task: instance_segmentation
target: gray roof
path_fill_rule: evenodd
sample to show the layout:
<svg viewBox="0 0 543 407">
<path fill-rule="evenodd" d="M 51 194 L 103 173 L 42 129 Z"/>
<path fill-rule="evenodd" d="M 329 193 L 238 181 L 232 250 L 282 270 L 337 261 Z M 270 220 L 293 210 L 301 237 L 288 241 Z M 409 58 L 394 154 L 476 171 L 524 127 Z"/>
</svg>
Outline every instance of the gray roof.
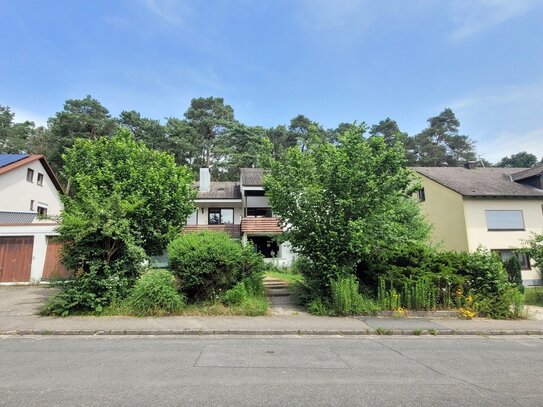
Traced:
<svg viewBox="0 0 543 407">
<path fill-rule="evenodd" d="M 532 168 L 526 169 L 522 171 L 515 173 L 511 175 L 513 180 L 516 181 L 526 179 L 535 176 L 539 176 L 543 175 L 543 165 L 539 165 Z"/>
<path fill-rule="evenodd" d="M 210 182 L 210 191 L 206 192 L 198 192 L 197 199 L 241 199 L 240 187 L 238 182 Z M 195 186 L 198 187 L 198 185 Z"/>
<path fill-rule="evenodd" d="M 262 181 L 262 177 L 264 173 L 264 169 L 260 168 L 240 168 L 241 178 L 241 184 L 244 186 L 263 186 Z"/>
<path fill-rule="evenodd" d="M 0 212 L 0 225 L 9 225 L 24 224 L 28 224 L 33 222 L 37 215 L 36 213 L 30 212 L 1 211 Z"/>
<path fill-rule="evenodd" d="M 25 158 L 29 156 L 28 154 L 0 154 L 0 168 L 18 161 Z"/>
<path fill-rule="evenodd" d="M 412 169 L 418 173 L 464 196 L 495 197 L 539 197 L 543 198 L 543 190 L 539 189 L 513 181 L 512 176 L 514 174 L 526 170 L 525 168 L 483 168 L 467 169 L 463 167 L 413 167 Z"/>
</svg>

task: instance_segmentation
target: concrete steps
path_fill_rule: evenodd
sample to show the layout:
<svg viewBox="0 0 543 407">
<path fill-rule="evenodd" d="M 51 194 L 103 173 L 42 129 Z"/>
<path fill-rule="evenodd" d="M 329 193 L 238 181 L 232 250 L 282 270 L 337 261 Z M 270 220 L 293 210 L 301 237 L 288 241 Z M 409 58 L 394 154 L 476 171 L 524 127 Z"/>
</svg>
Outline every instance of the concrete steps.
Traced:
<svg viewBox="0 0 543 407">
<path fill-rule="evenodd" d="M 284 281 L 272 278 L 266 277 L 264 281 L 265 292 L 271 303 L 272 308 L 282 308 L 286 307 L 289 308 L 295 306 L 295 302 L 287 283 Z"/>
</svg>

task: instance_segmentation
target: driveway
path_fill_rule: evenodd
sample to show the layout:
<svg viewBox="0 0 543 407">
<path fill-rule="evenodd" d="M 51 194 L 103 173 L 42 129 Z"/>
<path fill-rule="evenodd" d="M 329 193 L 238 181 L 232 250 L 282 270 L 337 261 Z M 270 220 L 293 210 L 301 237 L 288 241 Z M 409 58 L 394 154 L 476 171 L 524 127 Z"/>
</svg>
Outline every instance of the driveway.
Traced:
<svg viewBox="0 0 543 407">
<path fill-rule="evenodd" d="M 0 316 L 22 316 L 35 315 L 48 298 L 54 291 L 48 288 L 37 286 L 0 286 Z"/>
</svg>

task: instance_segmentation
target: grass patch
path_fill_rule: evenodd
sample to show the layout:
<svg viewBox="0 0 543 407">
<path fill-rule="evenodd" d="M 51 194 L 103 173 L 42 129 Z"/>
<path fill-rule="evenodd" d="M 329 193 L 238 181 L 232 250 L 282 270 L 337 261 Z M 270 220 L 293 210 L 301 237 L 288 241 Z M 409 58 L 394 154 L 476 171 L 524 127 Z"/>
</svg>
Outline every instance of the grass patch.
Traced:
<svg viewBox="0 0 543 407">
<path fill-rule="evenodd" d="M 525 288 L 525 293 L 524 291 L 525 299 L 525 304 L 528 305 L 543 306 L 543 287 L 532 287 L 530 288 Z"/>
<path fill-rule="evenodd" d="M 287 272 L 273 271 L 268 271 L 265 273 L 267 277 L 278 279 L 284 281 L 289 284 L 293 284 L 295 283 L 302 282 L 304 277 L 300 274 L 296 274 Z"/>
<path fill-rule="evenodd" d="M 268 300 L 263 297 L 249 297 L 240 303 L 233 305 L 225 305 L 219 302 L 208 302 L 192 304 L 188 304 L 183 308 L 174 312 L 164 313 L 155 316 L 261 316 L 267 314 L 269 306 Z M 142 315 L 135 311 L 130 305 L 129 301 L 121 301 L 112 304 L 104 309 L 99 313 L 92 313 L 86 315 L 103 316 L 123 316 L 138 317 Z"/>
</svg>

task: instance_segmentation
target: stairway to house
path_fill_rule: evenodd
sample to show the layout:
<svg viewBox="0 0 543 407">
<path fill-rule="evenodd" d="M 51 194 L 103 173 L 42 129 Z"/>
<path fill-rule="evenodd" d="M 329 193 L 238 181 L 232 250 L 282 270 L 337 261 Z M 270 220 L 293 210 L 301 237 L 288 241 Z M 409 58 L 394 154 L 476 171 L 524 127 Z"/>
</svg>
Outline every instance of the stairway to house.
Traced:
<svg viewBox="0 0 543 407">
<path fill-rule="evenodd" d="M 292 315 L 304 312 L 296 306 L 294 298 L 286 282 L 275 278 L 265 277 L 264 282 L 265 292 L 271 303 L 270 312 L 273 315 Z"/>
</svg>

